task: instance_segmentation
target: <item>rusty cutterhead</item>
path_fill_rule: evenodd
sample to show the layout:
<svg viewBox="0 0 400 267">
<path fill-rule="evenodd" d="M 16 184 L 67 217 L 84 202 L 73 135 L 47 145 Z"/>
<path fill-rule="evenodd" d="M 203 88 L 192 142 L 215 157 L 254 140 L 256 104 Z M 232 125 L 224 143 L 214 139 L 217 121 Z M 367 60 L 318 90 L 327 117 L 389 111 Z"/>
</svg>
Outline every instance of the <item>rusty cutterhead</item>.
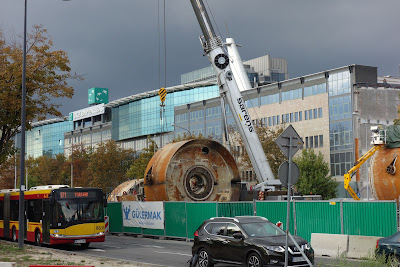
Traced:
<svg viewBox="0 0 400 267">
<path fill-rule="evenodd" d="M 193 139 L 169 144 L 165 146 L 154 155 L 147 166 L 144 179 L 146 200 L 151 201 L 237 201 L 239 198 L 239 187 L 240 179 L 237 165 L 234 159 L 227 149 L 218 142 L 206 139 Z"/>
</svg>

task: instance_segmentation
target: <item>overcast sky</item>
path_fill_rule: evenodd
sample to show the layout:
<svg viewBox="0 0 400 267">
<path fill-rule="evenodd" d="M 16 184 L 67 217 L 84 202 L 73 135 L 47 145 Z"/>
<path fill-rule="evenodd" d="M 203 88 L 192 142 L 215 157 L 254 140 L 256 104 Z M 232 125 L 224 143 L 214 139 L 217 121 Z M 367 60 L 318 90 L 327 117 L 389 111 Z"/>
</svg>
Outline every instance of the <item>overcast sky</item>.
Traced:
<svg viewBox="0 0 400 267">
<path fill-rule="evenodd" d="M 85 80 L 71 83 L 75 89 L 73 100 L 65 99 L 56 103 L 63 103 L 61 110 L 64 114 L 87 107 L 87 90 L 93 87 L 104 87 L 109 89 L 110 101 L 142 92 L 159 89 L 159 85 L 168 86 L 180 85 L 180 75 L 209 65 L 200 45 L 198 37 L 201 32 L 189 0 L 166 0 L 166 74 L 166 84 L 164 83 L 163 0 L 28 0 L 28 30 L 32 29 L 32 25 L 42 24 L 54 39 L 54 49 L 62 49 L 68 53 L 73 72 L 84 75 Z M 243 60 L 247 60 L 268 54 L 288 59 L 289 77 L 293 78 L 351 64 L 358 64 L 378 67 L 378 76 L 386 75 L 399 76 L 400 53 L 400 0 L 337 0 L 333 1 L 315 0 L 207 0 L 219 31 L 223 39 L 230 37 L 243 46 L 239 51 Z M 0 24 L 3 29 L 23 33 L 24 0 L 0 0 Z M 161 60 L 159 56 L 159 38 L 161 38 Z M 161 31 L 159 36 L 158 29 L 159 21 Z M 161 79 L 159 79 L 159 69 L 161 69 Z"/>
</svg>

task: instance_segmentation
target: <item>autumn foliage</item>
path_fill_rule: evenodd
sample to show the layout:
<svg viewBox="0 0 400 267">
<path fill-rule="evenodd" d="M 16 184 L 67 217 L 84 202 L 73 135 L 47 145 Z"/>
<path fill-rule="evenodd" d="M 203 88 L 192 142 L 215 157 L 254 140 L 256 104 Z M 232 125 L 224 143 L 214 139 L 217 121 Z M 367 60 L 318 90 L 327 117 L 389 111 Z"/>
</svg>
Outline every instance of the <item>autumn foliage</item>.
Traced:
<svg viewBox="0 0 400 267">
<path fill-rule="evenodd" d="M 94 150 L 83 145 L 74 145 L 72 155 L 67 158 L 63 154 L 59 154 L 54 157 L 42 156 L 35 158 L 30 157 L 25 161 L 28 178 L 27 188 L 35 186 L 42 185 L 60 184 L 71 186 L 71 182 L 74 187 L 98 187 L 102 188 L 104 192 L 108 192 L 121 183 L 129 179 L 127 172 L 134 160 L 135 152 L 129 149 L 124 149 L 117 145 L 115 141 L 111 140 L 101 144 Z M 0 189 L 9 188 L 14 188 L 15 178 L 15 166 L 17 166 L 17 187 L 19 187 L 19 159 L 15 160 L 14 157 L 10 157 L 3 165 L 0 171 Z"/>
<path fill-rule="evenodd" d="M 67 53 L 61 50 L 53 50 L 53 43 L 46 30 L 41 26 L 34 26 L 32 31 L 27 36 L 26 77 L 26 126 L 29 130 L 33 121 L 45 120 L 49 116 L 59 116 L 63 115 L 58 111 L 60 104 L 54 103 L 54 99 L 63 98 L 63 97 L 72 98 L 74 90 L 67 82 L 71 79 L 81 79 L 81 77 L 72 73 L 69 64 Z M 8 156 L 14 153 L 11 137 L 17 133 L 21 124 L 22 82 L 22 65 L 23 61 L 22 38 L 12 36 L 7 39 L 3 31 L 0 27 L 0 165 L 6 160 Z"/>
</svg>

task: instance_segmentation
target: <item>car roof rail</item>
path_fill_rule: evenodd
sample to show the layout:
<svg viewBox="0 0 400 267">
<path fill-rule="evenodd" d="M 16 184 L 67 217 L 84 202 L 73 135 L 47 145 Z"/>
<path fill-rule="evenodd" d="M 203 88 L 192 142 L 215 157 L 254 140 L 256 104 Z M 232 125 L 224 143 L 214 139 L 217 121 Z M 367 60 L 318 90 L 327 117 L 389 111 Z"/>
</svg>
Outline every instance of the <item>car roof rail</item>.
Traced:
<svg viewBox="0 0 400 267">
<path fill-rule="evenodd" d="M 238 219 L 243 218 L 243 219 L 247 218 L 251 219 L 252 218 L 259 218 L 264 220 L 269 221 L 268 219 L 262 216 L 252 216 L 246 215 L 248 216 L 235 216 L 235 218 L 240 218 Z"/>
<path fill-rule="evenodd" d="M 234 217 L 213 217 L 208 220 L 224 219 L 229 219 L 239 223 L 239 220 Z"/>
</svg>

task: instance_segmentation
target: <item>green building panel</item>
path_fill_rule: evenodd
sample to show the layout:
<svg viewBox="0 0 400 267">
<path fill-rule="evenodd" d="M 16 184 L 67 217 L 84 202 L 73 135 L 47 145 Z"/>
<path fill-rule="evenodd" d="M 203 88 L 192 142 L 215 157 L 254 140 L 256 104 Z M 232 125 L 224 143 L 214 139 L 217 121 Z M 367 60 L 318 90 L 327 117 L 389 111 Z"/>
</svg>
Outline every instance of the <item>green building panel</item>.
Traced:
<svg viewBox="0 0 400 267">
<path fill-rule="evenodd" d="M 108 89 L 106 88 L 90 88 L 88 91 L 88 104 L 90 105 L 94 104 L 98 104 L 102 103 L 107 104 L 109 101 L 109 96 Z"/>
</svg>

